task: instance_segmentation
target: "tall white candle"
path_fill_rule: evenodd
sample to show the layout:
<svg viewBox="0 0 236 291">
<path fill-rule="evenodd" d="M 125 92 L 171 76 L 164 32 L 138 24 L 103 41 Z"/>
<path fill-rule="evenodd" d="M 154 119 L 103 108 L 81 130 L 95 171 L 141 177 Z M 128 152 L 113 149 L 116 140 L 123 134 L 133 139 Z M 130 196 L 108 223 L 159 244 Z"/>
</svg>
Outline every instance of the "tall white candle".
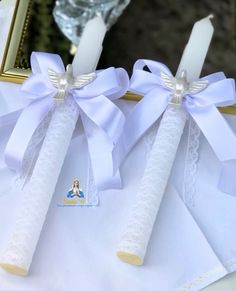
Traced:
<svg viewBox="0 0 236 291">
<path fill-rule="evenodd" d="M 189 40 L 184 50 L 179 66 L 177 71 L 176 76 L 180 76 L 182 70 L 187 70 L 187 80 L 192 81 L 198 79 L 201 73 L 205 58 L 213 35 L 214 29 L 210 20 L 210 19 L 214 18 L 212 14 L 196 22 L 193 27 Z"/>
<path fill-rule="evenodd" d="M 144 257 L 153 228 L 167 184 L 186 121 L 187 114 L 182 106 L 178 106 L 170 104 L 164 114 L 157 132 L 155 139 L 144 173 L 131 214 L 129 218 L 127 226 L 124 232 L 120 243 L 118 247 L 117 254 L 120 259 L 128 263 L 138 265 L 143 264 Z M 213 27 L 210 21 L 211 15 L 195 23 L 188 43 L 184 51 L 177 73 L 176 77 L 180 76 L 183 69 L 187 70 L 188 82 L 199 78 L 213 33 Z"/>
<path fill-rule="evenodd" d="M 87 74 L 95 71 L 98 62 L 101 54 L 103 41 L 106 31 L 106 27 L 101 17 L 97 17 L 87 23 L 82 37 L 81 38 L 76 54 L 72 63 L 74 76 L 77 76 L 81 74 Z"/>
<path fill-rule="evenodd" d="M 24 190 L 23 196 L 23 200 L 13 232 L 5 250 L 0 257 L 0 263 L 1 267 L 10 272 L 19 275 L 26 275 L 29 270 L 33 255 L 35 251 L 45 219 L 66 154 L 79 116 L 79 111 L 72 98 L 68 98 L 67 102 L 57 105 L 54 112 L 35 166 L 30 180 Z M 98 17 L 88 22 L 85 28 L 81 40 L 81 44 L 75 57 L 72 66 L 74 75 L 89 73 L 94 72 L 101 53 L 102 44 L 105 34 L 105 25 L 102 19 Z"/>
</svg>

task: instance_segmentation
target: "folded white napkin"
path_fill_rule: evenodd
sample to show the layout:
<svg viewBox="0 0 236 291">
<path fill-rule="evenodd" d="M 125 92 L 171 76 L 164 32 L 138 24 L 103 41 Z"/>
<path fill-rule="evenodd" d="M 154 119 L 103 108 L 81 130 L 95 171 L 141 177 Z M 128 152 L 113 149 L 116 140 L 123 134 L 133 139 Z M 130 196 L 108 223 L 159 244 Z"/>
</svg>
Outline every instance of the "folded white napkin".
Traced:
<svg viewBox="0 0 236 291">
<path fill-rule="evenodd" d="M 73 178 L 82 176 L 87 166 L 87 159 L 82 158 L 87 155 L 85 139 L 81 134 L 73 139 L 62 170 L 53 199 L 33 261 L 31 271 L 28 277 L 17 277 L 0 270 L 0 291 L 68 291 L 72 290 L 95 291 L 103 291 L 107 290 L 118 291 L 172 291 L 199 290 L 229 273 L 235 271 L 236 261 L 236 234 L 235 230 L 236 214 L 236 198 L 220 192 L 217 188 L 217 181 L 219 170 L 219 164 L 208 144 L 202 136 L 201 143 L 196 185 L 197 189 L 194 199 L 194 205 L 186 206 L 182 199 L 183 164 L 187 136 L 185 132 L 182 140 L 178 156 L 164 200 L 154 228 L 144 265 L 139 267 L 126 264 L 122 262 L 116 257 L 115 252 L 137 191 L 145 166 L 147 153 L 150 146 L 150 135 L 146 135 L 132 151 L 121 169 L 125 187 L 121 190 L 111 190 L 101 193 L 99 206 L 86 208 L 76 207 L 57 207 L 65 197 Z M 5 168 L 1 168 L 0 176 L 0 252 L 4 249 L 13 226 L 17 210 L 21 197 L 20 192 L 8 191 L 15 174 Z M 0 130 L 0 157 L 11 128 L 6 126 Z M 233 291 L 236 279 L 232 278 L 223 284 L 224 288 L 208 287 L 211 291 L 215 290 Z M 129 111 L 133 106 L 133 102 L 125 101 L 119 101 L 120 105 L 125 111 Z M 230 123 L 236 130 L 236 116 L 226 116 Z M 0 102 L 15 104 L 0 92 Z"/>
</svg>

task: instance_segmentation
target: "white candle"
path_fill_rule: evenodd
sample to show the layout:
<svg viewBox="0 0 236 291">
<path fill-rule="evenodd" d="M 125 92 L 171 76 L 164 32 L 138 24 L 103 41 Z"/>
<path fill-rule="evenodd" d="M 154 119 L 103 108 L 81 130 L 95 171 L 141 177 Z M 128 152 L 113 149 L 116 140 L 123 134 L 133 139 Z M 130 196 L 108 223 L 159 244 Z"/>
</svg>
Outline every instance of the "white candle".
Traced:
<svg viewBox="0 0 236 291">
<path fill-rule="evenodd" d="M 155 139 L 144 173 L 128 223 L 118 247 L 117 254 L 120 259 L 128 263 L 138 265 L 142 265 L 152 231 L 168 181 L 175 158 L 179 143 L 185 126 L 187 113 L 182 107 L 170 104 L 164 114 L 157 132 Z M 211 15 L 195 23 L 188 43 L 184 51 L 177 73 L 178 78 L 184 68 L 187 72 L 188 82 L 199 78 L 213 33 L 213 27 L 210 21 Z"/>
<path fill-rule="evenodd" d="M 81 74 L 87 74 L 95 71 L 98 62 L 101 54 L 103 41 L 106 31 L 106 27 L 104 22 L 101 17 L 97 17 L 87 23 L 80 41 L 76 54 L 72 63 L 74 76 L 77 76 Z"/>
<path fill-rule="evenodd" d="M 177 71 L 176 76 L 180 76 L 182 70 L 187 70 L 187 80 L 192 81 L 198 79 L 200 76 L 206 55 L 213 35 L 214 29 L 210 20 L 210 19 L 214 18 L 212 14 L 196 22 L 193 27 L 189 40 L 184 50 L 179 66 Z"/>
<path fill-rule="evenodd" d="M 0 257 L 0 263 L 1 267 L 10 272 L 19 275 L 26 275 L 29 270 L 33 255 L 35 251 L 45 219 L 66 154 L 79 116 L 79 111 L 72 98 L 68 98 L 67 102 L 58 105 L 55 109 L 31 177 L 23 192 L 23 200 L 13 232 L 5 250 Z M 88 22 L 81 39 L 81 44 L 75 57 L 73 63 L 73 71 L 74 75 L 94 72 L 101 53 L 102 44 L 105 34 L 105 25 L 102 19 L 98 17 Z"/>
</svg>

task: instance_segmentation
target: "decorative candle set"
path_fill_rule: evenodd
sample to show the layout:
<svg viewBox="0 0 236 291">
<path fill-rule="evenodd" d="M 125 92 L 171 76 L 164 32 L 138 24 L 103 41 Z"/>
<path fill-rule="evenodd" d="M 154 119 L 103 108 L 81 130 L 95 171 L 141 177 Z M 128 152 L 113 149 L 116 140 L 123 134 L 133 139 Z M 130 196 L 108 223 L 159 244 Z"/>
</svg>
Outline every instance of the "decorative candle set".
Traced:
<svg viewBox="0 0 236 291">
<path fill-rule="evenodd" d="M 64 66 L 59 56 L 45 53 L 33 53 L 31 57 L 31 64 L 33 73 L 22 86 L 22 90 L 34 100 L 22 113 L 14 129 L 5 151 L 5 159 L 10 168 L 17 169 L 22 166 L 27 149 L 24 154 L 22 148 L 16 148 L 16 143 L 27 144 L 42 120 L 50 112 L 53 113 L 31 176 L 23 191 L 23 199 L 15 227 L 7 247 L 0 260 L 1 266 L 10 272 L 21 275 L 27 275 L 32 259 L 56 185 L 77 121 L 80 114 L 88 143 L 93 173 L 97 188 L 102 189 L 120 184 L 118 175 L 113 178 L 112 171 L 112 148 L 122 129 L 125 119 L 123 114 L 112 101 L 124 95 L 128 87 L 128 76 L 125 70 L 111 68 L 101 71 L 95 72 L 96 67 L 102 50 L 102 44 L 106 29 L 102 19 L 98 17 L 90 21 L 86 26 L 77 53 L 74 58 L 72 65 L 68 65 L 65 73 Z M 96 139 L 100 141 L 102 152 L 97 153 Z M 24 128 L 28 128 L 28 134 L 23 133 Z M 102 162 L 104 170 L 99 169 Z M 31 125 L 26 124 L 30 121 Z M 23 136 L 25 139 L 22 143 Z"/>
<path fill-rule="evenodd" d="M 216 73 L 200 79 L 199 78 L 213 33 L 211 15 L 195 23 L 175 77 L 171 73 L 165 65 L 151 60 L 139 60 L 135 63 L 133 74 L 129 83 L 128 76 L 124 69 L 110 68 L 96 72 L 96 68 L 102 49 L 102 43 L 105 33 L 105 27 L 101 18 L 96 18 L 87 23 L 72 65 L 67 65 L 66 72 L 59 56 L 45 53 L 33 53 L 31 58 L 32 74 L 23 84 L 21 89 L 32 102 L 21 114 L 13 131 L 5 151 L 5 159 L 8 166 L 21 172 L 28 147 L 37 129 L 46 116 L 52 115 L 38 156 L 33 166 L 32 173 L 23 190 L 23 198 L 17 221 L 9 242 L 0 259 L 0 264 L 6 271 L 25 276 L 28 272 L 52 197 L 78 118 L 81 118 L 87 140 L 94 179 L 97 188 L 101 190 L 121 186 L 118 168 L 134 145 L 157 120 L 163 114 L 130 217 L 117 252 L 118 257 L 126 262 L 137 265 L 142 265 L 155 221 L 168 181 L 187 118 L 192 118 L 206 137 L 221 162 L 236 159 L 236 138 L 216 107 L 236 104 L 234 81 L 225 77 L 223 73 Z M 126 118 L 117 106 L 112 101 L 122 97 L 128 89 L 145 97 L 134 108 Z M 224 142 L 213 128 L 213 121 L 225 133 Z M 27 133 L 23 131 L 30 119 L 31 124 Z M 16 149 L 16 144 L 24 134 L 23 140 Z M 98 142 L 102 151 L 96 152 Z M 143 71 L 146 65 L 150 71 Z"/>
<path fill-rule="evenodd" d="M 236 137 L 215 106 L 225 106 L 235 103 L 234 79 L 226 79 L 223 73 L 212 74 L 201 79 L 199 78 L 213 33 L 213 28 L 210 20 L 213 16 L 211 15 L 195 23 L 189 40 L 186 46 L 175 78 L 164 64 L 146 60 L 138 60 L 134 66 L 133 76 L 131 77 L 130 90 L 144 96 L 143 100 L 136 107 L 127 119 L 127 123 L 114 151 L 115 168 L 132 147 L 143 134 L 157 119 L 164 111 L 146 166 L 144 173 L 130 217 L 118 248 L 117 254 L 120 259 L 131 264 L 139 265 L 143 263 L 144 258 L 152 231 L 168 181 L 187 118 L 192 118 L 203 133 L 221 162 L 236 159 Z M 134 126 L 137 122 L 138 116 L 143 116 L 139 124 Z M 224 132 L 224 142 L 221 136 L 218 132 Z M 150 72 L 143 70 L 146 65 Z M 134 129 L 131 134 L 130 128 Z"/>
<path fill-rule="evenodd" d="M 182 105 L 184 95 L 189 94 L 203 90 L 207 85 L 207 81 L 200 81 L 192 83 L 199 78 L 213 33 L 213 28 L 210 22 L 210 17 L 197 22 L 194 26 L 188 43 L 185 49 L 175 77 L 169 77 L 170 73 L 167 68 L 160 66 L 160 75 L 162 83 L 167 86 L 170 91 L 171 99 L 166 101 L 167 106 L 162 118 L 145 170 L 133 209 L 130 218 L 118 249 L 117 255 L 123 260 L 129 263 L 138 265 L 142 264 L 153 227 L 167 184 L 175 158 L 178 147 L 185 125 L 187 117 L 187 112 Z M 144 63 L 143 66 L 148 65 L 148 63 Z M 190 81 L 193 85 L 192 90 Z M 133 80 L 134 84 L 137 81 Z"/>
</svg>

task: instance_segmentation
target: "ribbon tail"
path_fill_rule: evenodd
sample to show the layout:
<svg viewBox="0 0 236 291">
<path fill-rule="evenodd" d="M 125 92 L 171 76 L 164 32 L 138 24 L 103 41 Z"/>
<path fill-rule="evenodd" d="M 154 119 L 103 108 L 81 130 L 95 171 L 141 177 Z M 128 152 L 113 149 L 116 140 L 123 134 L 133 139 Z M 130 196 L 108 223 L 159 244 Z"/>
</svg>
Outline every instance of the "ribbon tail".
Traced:
<svg viewBox="0 0 236 291">
<path fill-rule="evenodd" d="M 192 116 L 198 125 L 208 141 L 216 155 L 222 164 L 221 172 L 218 183 L 218 188 L 222 191 L 232 195 L 236 195 L 236 184 L 235 179 L 233 175 L 236 169 L 236 137 L 234 133 L 224 118 L 220 113 L 215 106 L 211 106 L 202 112 L 193 112 L 189 111 Z"/>
<path fill-rule="evenodd" d="M 7 114 L 1 115 L 0 118 L 0 128 L 5 126 L 14 124 L 16 122 L 20 115 L 23 109 L 18 109 L 20 110 L 13 111 Z"/>
<path fill-rule="evenodd" d="M 131 112 L 127 117 L 123 131 L 114 148 L 113 153 L 114 169 L 114 173 L 115 173 L 129 152 L 137 142 L 144 134 L 157 120 L 165 110 L 168 104 L 169 98 L 169 92 L 158 88 L 147 94 L 134 108 Z"/>
<path fill-rule="evenodd" d="M 113 143 L 115 143 L 122 132 L 125 121 L 125 118 L 121 110 L 110 100 L 104 95 L 100 95 L 95 98 L 85 99 L 76 98 L 75 94 L 74 98 L 80 108 L 85 114 L 88 118 L 83 120 L 85 125 L 89 118 L 99 128 L 103 130 L 105 134 L 109 136 Z"/>
<path fill-rule="evenodd" d="M 209 106 L 203 110 L 199 111 L 190 109 L 188 110 L 191 115 L 199 127 L 209 143 L 216 155 L 218 159 L 222 162 L 236 159 L 236 136 L 222 115 L 215 106 L 211 105 L 213 106 Z"/>
<path fill-rule="evenodd" d="M 32 137 L 35 131 L 41 122 L 42 122 L 53 106 L 53 100 L 41 99 L 43 100 L 36 101 L 32 103 L 26 108 L 23 110 L 9 139 L 4 154 L 5 162 L 8 166 L 10 168 L 18 172 L 20 172 L 22 168 L 23 161 L 27 148 Z"/>
<path fill-rule="evenodd" d="M 41 52 L 32 52 L 31 57 L 31 64 L 32 70 L 34 74 L 43 74 L 44 76 L 48 76 L 48 69 L 54 70 L 56 72 L 60 73 L 64 73 L 65 71 L 64 65 L 60 56 L 56 54 Z"/>
<path fill-rule="evenodd" d="M 219 180 L 218 185 L 218 187 L 221 191 L 231 195 L 236 196 L 236 181 L 235 177 L 236 165 L 236 161 L 234 160 L 230 160 L 232 161 L 227 161 L 222 163 L 221 171 Z"/>
<path fill-rule="evenodd" d="M 99 128 L 90 120 L 86 117 L 84 113 L 81 113 L 82 123 L 83 121 L 84 128 L 88 143 L 88 148 L 90 156 L 93 173 L 95 184 L 98 190 L 105 190 L 111 188 L 121 188 L 121 181 L 119 172 L 118 171 L 114 177 L 113 172 L 113 162 L 112 158 L 113 142 L 109 138 L 104 132 L 104 131 Z"/>
</svg>

